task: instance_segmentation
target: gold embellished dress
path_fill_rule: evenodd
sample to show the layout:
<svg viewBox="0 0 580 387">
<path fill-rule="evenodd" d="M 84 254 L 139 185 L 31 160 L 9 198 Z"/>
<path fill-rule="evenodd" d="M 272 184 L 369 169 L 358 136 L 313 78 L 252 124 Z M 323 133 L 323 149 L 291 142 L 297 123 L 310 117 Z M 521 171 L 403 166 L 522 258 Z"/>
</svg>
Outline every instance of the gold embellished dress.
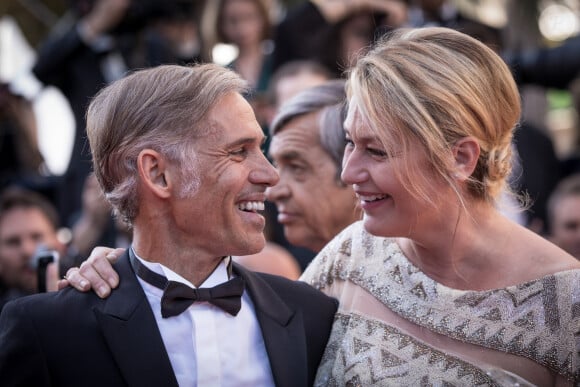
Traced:
<svg viewBox="0 0 580 387">
<path fill-rule="evenodd" d="M 432 280 L 406 259 L 395 240 L 371 236 L 364 229 L 360 221 L 346 229 L 325 247 L 308 267 L 301 279 L 339 300 L 340 304 L 329 341 L 316 378 L 315 386 L 561 386 L 580 386 L 580 270 L 565 271 L 515 286 L 486 291 L 468 291 L 449 288 Z"/>
</svg>

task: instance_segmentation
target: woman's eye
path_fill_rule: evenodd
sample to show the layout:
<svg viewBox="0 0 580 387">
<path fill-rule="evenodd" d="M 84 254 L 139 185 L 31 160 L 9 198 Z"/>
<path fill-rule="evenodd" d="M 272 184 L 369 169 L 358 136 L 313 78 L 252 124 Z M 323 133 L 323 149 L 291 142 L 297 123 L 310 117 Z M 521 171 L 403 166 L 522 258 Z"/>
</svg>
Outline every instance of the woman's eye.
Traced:
<svg viewBox="0 0 580 387">
<path fill-rule="evenodd" d="M 388 153 L 385 151 L 380 149 L 368 147 L 366 147 L 366 152 L 372 156 L 377 157 L 384 158 L 388 157 Z M 345 148 L 348 149 L 352 149 L 356 146 L 355 145 L 352 139 L 349 138 L 345 138 Z"/>
<path fill-rule="evenodd" d="M 381 157 L 387 157 L 388 153 L 384 151 L 379 149 L 371 148 L 367 148 L 367 152 L 372 155 L 374 156 Z"/>
</svg>

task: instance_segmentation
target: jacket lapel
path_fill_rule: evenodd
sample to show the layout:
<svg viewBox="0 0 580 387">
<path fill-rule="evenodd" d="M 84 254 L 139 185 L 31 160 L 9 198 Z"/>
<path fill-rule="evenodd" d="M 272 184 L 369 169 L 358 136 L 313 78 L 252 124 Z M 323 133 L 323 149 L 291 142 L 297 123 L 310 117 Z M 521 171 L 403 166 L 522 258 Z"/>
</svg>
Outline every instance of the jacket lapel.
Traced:
<svg viewBox="0 0 580 387">
<path fill-rule="evenodd" d="M 255 308 L 257 318 L 260 325 L 275 383 L 277 387 L 286 387 L 306 386 L 308 382 L 308 368 L 306 338 L 303 323 L 303 319 L 300 311 L 292 310 L 282 299 L 264 278 L 257 274 L 249 271 L 234 262 L 234 271 L 243 278 Z"/>
<path fill-rule="evenodd" d="M 118 288 L 112 292 L 103 309 L 94 311 L 107 343 L 116 362 L 128 385 L 135 386 L 151 385 L 168 386 L 178 386 L 169 358 L 166 351 L 154 316 L 143 291 L 136 278 L 128 259 L 127 251 L 118 261 L 115 266 L 121 280 Z"/>
</svg>

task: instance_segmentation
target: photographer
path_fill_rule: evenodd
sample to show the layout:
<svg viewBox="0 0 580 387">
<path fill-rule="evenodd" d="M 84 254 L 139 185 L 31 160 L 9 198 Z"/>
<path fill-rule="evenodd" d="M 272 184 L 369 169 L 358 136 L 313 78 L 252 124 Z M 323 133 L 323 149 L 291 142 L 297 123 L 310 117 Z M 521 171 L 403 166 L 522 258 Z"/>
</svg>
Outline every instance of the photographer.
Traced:
<svg viewBox="0 0 580 387">
<path fill-rule="evenodd" d="M 62 257 L 66 257 L 66 247 L 58 241 L 57 236 L 58 221 L 56 211 L 50 202 L 38 193 L 19 188 L 7 188 L 0 197 L 0 311 L 5 303 L 12 299 L 42 291 L 51 290 L 56 290 L 56 283 L 58 279 L 58 269 L 55 263 L 50 264 L 48 257 L 53 256 L 52 261 L 56 260 L 55 253 Z M 39 251 L 39 247 L 44 247 L 44 251 Z M 40 263 L 36 258 L 43 258 Z M 66 258 L 60 261 L 66 263 Z M 43 274 L 39 280 L 39 273 Z"/>
</svg>

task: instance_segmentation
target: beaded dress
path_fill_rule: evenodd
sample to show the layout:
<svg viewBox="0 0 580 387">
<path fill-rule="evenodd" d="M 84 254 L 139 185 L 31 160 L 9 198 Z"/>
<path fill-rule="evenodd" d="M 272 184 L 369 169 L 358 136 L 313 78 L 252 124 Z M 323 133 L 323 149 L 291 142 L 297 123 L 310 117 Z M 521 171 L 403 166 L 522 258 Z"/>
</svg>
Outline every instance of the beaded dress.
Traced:
<svg viewBox="0 0 580 387">
<path fill-rule="evenodd" d="M 434 281 L 409 262 L 394 239 L 373 237 L 365 231 L 360 221 L 347 228 L 324 248 L 306 270 L 301 279 L 339 300 L 340 304 L 329 341 L 317 374 L 315 386 L 506 386 L 553 385 L 580 386 L 580 270 L 564 271 L 515 286 L 485 291 L 468 291 L 449 288 Z"/>
</svg>

